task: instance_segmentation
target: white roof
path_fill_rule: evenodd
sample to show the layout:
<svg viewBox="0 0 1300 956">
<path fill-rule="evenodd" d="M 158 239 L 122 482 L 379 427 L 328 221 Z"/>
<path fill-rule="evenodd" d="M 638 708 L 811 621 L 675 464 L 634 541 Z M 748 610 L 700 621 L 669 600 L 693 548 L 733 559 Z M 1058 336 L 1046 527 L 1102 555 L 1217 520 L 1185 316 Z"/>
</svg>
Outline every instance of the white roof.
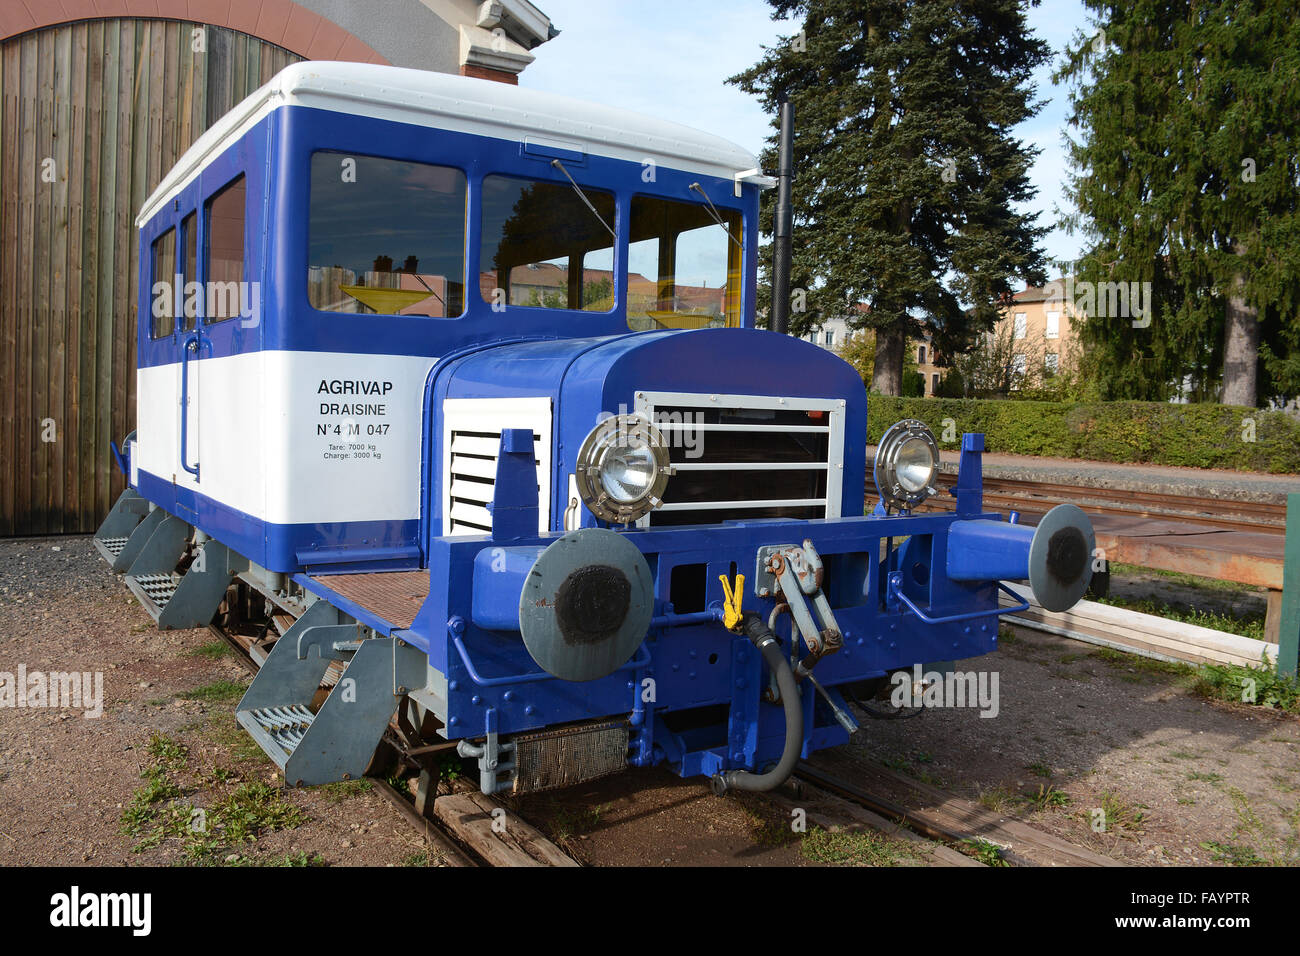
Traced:
<svg viewBox="0 0 1300 956">
<path fill-rule="evenodd" d="M 651 159 L 655 164 L 729 179 L 758 165 L 752 153 L 725 139 L 699 130 L 628 111 L 497 82 L 391 66 L 329 61 L 304 61 L 288 66 L 221 118 L 184 153 L 143 206 L 135 223 L 140 227 L 196 177 L 207 163 L 273 110 L 283 106 L 298 105 L 512 140 L 539 143 L 642 163 Z"/>
</svg>

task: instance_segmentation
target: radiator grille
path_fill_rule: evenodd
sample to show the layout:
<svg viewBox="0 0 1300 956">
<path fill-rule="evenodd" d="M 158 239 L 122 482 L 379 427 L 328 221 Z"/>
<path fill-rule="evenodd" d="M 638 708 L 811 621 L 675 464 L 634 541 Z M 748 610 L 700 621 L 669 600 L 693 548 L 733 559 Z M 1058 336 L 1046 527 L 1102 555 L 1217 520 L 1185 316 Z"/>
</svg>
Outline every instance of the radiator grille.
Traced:
<svg viewBox="0 0 1300 956">
<path fill-rule="evenodd" d="M 527 793 L 569 786 L 623 770 L 626 765 L 629 732 L 627 723 L 622 719 L 518 735 L 512 738 L 515 744 L 516 773 L 514 787 L 515 793 Z"/>
<path fill-rule="evenodd" d="M 451 435 L 450 498 L 448 535 L 472 535 L 490 533 L 492 528 L 490 511 L 487 506 L 493 499 L 495 473 L 501 432 L 467 431 L 454 430 Z M 534 448 L 542 437 L 534 431 Z M 539 457 L 536 461 L 540 469 L 541 461 Z"/>
<path fill-rule="evenodd" d="M 642 393 L 637 410 L 654 421 L 670 443 L 670 459 L 676 470 L 665 491 L 663 505 L 638 522 L 644 526 L 720 523 L 727 520 L 770 518 L 814 518 L 839 517 L 842 481 L 843 443 L 843 402 L 831 399 L 797 399 L 766 396 Z"/>
</svg>

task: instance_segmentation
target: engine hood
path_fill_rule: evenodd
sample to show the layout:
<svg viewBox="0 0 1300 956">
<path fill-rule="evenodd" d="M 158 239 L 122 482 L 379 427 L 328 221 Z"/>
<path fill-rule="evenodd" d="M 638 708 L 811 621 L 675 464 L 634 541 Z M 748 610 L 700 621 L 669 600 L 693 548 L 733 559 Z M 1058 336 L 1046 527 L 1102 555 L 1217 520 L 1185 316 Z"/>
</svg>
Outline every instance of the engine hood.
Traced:
<svg viewBox="0 0 1300 956">
<path fill-rule="evenodd" d="M 444 399 L 516 399 L 537 406 L 539 398 L 549 399 L 551 416 L 549 470 L 558 479 L 551 482 L 552 517 L 562 514 L 568 495 L 566 482 L 559 479 L 571 473 L 581 444 L 593 427 L 607 415 L 636 412 L 638 393 L 747 396 L 842 401 L 843 470 L 841 515 L 861 514 L 865 476 L 866 398 L 864 383 L 853 368 L 837 356 L 809 342 L 762 330 L 734 329 L 705 329 L 632 333 L 610 337 L 501 343 L 453 360 L 437 374 L 433 399 L 441 409 Z"/>
</svg>

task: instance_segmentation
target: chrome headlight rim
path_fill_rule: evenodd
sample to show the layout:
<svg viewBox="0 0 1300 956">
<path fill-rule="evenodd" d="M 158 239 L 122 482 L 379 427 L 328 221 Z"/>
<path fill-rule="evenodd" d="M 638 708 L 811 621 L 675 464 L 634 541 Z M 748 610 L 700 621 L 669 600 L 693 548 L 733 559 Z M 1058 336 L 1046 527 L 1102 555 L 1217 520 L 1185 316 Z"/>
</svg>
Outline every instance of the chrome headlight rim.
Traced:
<svg viewBox="0 0 1300 956">
<path fill-rule="evenodd" d="M 661 432 L 647 419 L 640 415 L 624 414 L 607 418 L 597 424 L 583 441 L 576 460 L 574 476 L 579 494 L 587 508 L 600 520 L 618 524 L 630 524 L 661 505 L 665 487 L 672 472 L 667 444 Z M 614 452 L 621 448 L 626 448 L 635 443 L 642 445 L 652 456 L 652 473 L 644 490 L 634 499 L 622 502 L 609 493 L 603 481 L 605 470 Z"/>
<path fill-rule="evenodd" d="M 911 510 L 937 492 L 934 483 L 939 471 L 940 458 L 938 445 L 931 430 L 923 422 L 913 419 L 903 419 L 891 426 L 882 437 L 877 447 L 873 474 L 878 494 L 888 509 Z M 930 453 L 930 473 L 919 488 L 908 488 L 899 477 L 900 457 L 905 448 L 919 444 Z"/>
</svg>

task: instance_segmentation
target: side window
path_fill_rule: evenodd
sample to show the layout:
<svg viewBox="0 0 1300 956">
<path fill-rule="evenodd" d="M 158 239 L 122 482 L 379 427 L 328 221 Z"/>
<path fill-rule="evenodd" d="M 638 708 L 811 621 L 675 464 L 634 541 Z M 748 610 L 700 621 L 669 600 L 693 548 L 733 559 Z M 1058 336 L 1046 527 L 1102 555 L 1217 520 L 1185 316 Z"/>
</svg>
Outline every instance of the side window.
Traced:
<svg viewBox="0 0 1300 956">
<path fill-rule="evenodd" d="M 595 209 L 594 213 L 570 183 L 552 183 L 492 175 L 484 178 L 482 192 L 483 206 L 479 269 L 480 295 L 486 303 L 606 312 L 614 306 L 613 259 L 614 195 L 583 186 L 582 191 Z"/>
<path fill-rule="evenodd" d="M 207 284 L 207 301 L 206 322 L 212 323 L 239 316 L 245 276 L 245 215 L 246 183 L 242 174 L 209 199 L 206 204 L 207 238 L 205 257 Z"/>
<path fill-rule="evenodd" d="M 171 335 L 175 328 L 175 303 L 176 299 L 174 286 L 176 273 L 176 231 L 174 226 L 159 236 L 152 244 L 152 281 L 151 285 L 152 307 L 151 338 L 158 339 Z"/>
<path fill-rule="evenodd" d="M 462 171 L 448 167 L 320 150 L 311 156 L 308 243 L 307 295 L 311 307 L 323 311 L 364 314 L 394 314 L 457 317 L 464 313 L 466 218 L 466 177 Z"/>
<path fill-rule="evenodd" d="M 723 225 L 716 222 L 708 206 L 639 196 L 632 199 L 629 242 L 628 325 L 634 329 L 740 326 L 740 305 L 742 233 L 741 216 L 737 211 L 720 209 Z"/>
<path fill-rule="evenodd" d="M 190 297 L 190 283 L 198 282 L 197 267 L 197 212 L 190 212 L 181 222 L 181 243 L 183 251 L 182 282 L 183 303 L 182 308 L 182 327 L 184 331 L 192 331 L 196 325 L 196 318 L 202 308 L 199 304 L 200 296 Z"/>
</svg>

